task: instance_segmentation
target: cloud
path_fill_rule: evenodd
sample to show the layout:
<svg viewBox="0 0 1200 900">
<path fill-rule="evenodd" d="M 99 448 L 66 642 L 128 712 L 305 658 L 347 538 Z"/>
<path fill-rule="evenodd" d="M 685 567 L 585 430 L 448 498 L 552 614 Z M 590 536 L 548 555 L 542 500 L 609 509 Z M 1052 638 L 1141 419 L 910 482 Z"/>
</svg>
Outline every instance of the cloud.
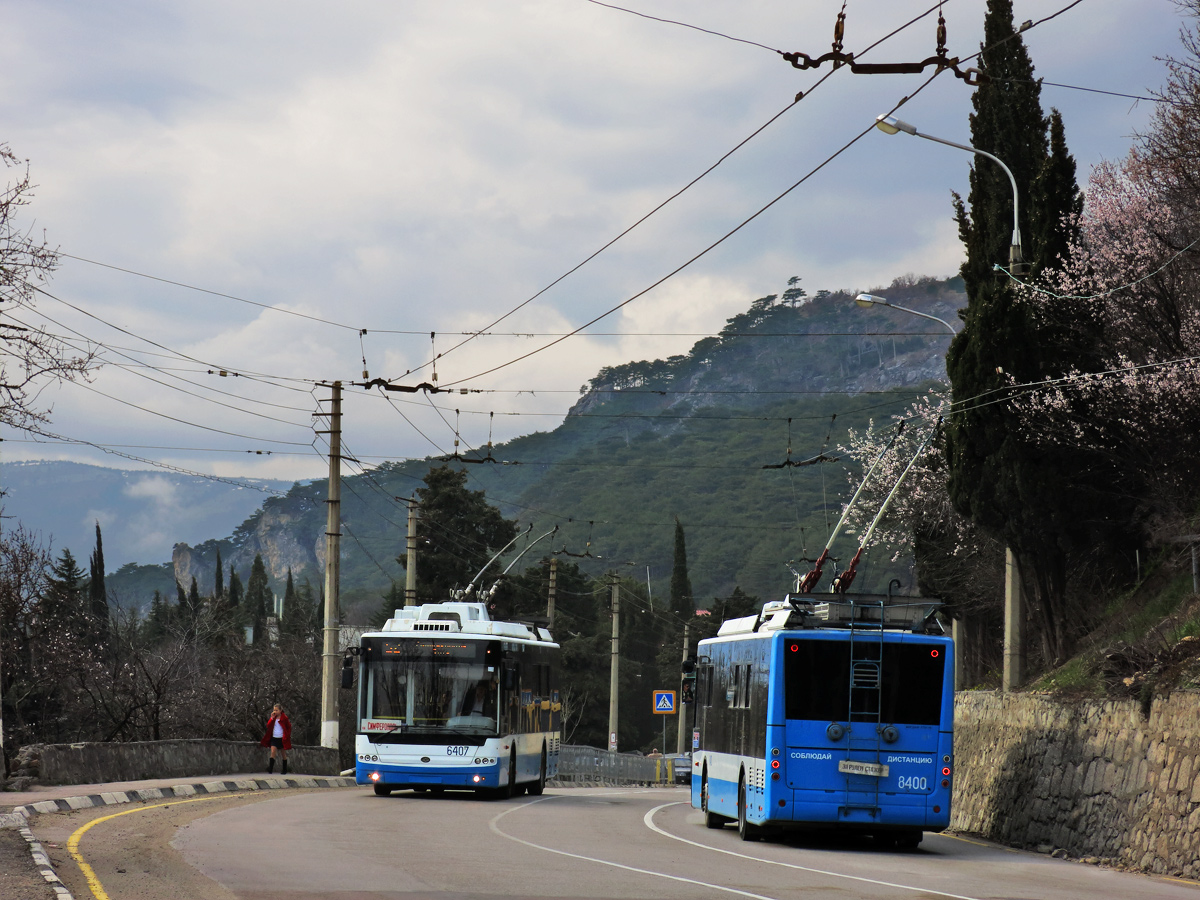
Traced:
<svg viewBox="0 0 1200 900">
<path fill-rule="evenodd" d="M 919 77 L 797 71 L 770 50 L 580 2 L 457 0 L 421 4 L 181 2 L 161 7 L 120 1 L 97 9 L 59 2 L 17 5 L 5 13 L 12 51 L 0 69 L 0 114 L 13 150 L 29 158 L 39 189 L 28 221 L 72 254 L 339 323 L 338 327 L 66 259 L 50 289 L 91 316 L 45 299 L 40 307 L 54 322 L 114 348 L 92 386 L 49 389 L 54 431 L 138 457 L 227 476 L 319 477 L 325 472 L 318 414 L 331 381 L 373 376 L 429 378 L 435 346 L 440 378 L 494 393 L 436 397 L 441 415 L 422 398 L 384 400 L 347 388 L 347 442 L 366 458 L 420 454 L 452 446 L 456 426 L 476 444 L 552 426 L 601 366 L 686 352 L 696 338 L 798 274 L 809 291 L 882 284 L 905 272 L 948 276 L 960 260 L 948 192 L 966 190 L 970 156 L 911 138 L 859 132 L 905 96 L 904 117 L 950 140 L 969 140 L 970 87 L 945 72 L 918 94 Z M 1026 33 L 1040 75 L 1049 81 L 1139 94 L 1162 82 L 1159 56 L 1176 51 L 1178 19 L 1169 4 L 1096 0 Z M 783 49 L 818 54 L 828 48 L 836 9 L 826 4 L 728 3 L 643 0 L 637 9 Z M 1080 167 L 1123 152 L 1152 105 L 1045 86 L 1042 103 L 1060 107 Z M 454 342 L 534 296 L 675 193 L 785 108 L 774 123 L 652 218 L 477 340 L 451 351 Z M 859 52 L 915 14 L 886 0 L 862 0 L 847 11 L 846 48 Z M 930 16 L 869 52 L 874 61 L 920 60 L 931 53 L 936 17 Z M 682 272 L 576 338 L 475 379 L 628 299 L 720 240 Z M 946 5 L 951 53 L 968 57 L 981 42 L 981 4 Z M 122 466 L 137 462 L 98 451 L 11 443 L 10 457 L 59 455 Z M 1018 15 L 1039 19 L 1059 6 L 1033 0 Z"/>
</svg>

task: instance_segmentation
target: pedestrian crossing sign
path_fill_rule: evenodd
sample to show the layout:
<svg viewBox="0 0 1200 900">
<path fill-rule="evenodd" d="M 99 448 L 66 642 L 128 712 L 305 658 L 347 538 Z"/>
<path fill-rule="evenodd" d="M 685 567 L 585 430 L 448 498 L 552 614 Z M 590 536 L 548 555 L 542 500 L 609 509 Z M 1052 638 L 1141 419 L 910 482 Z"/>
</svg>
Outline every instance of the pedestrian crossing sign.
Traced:
<svg viewBox="0 0 1200 900">
<path fill-rule="evenodd" d="M 676 692 L 672 690 L 657 690 L 653 692 L 653 712 L 656 714 L 674 714 L 676 711 Z"/>
</svg>

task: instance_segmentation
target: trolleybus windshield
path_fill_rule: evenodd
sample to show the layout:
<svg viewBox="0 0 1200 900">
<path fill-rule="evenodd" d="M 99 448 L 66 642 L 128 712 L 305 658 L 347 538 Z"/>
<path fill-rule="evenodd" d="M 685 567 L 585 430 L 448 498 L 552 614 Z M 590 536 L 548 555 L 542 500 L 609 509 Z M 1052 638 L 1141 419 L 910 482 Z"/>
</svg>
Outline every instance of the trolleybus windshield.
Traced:
<svg viewBox="0 0 1200 900">
<path fill-rule="evenodd" d="M 784 645 L 785 669 L 785 713 L 787 718 L 830 722 L 847 721 L 850 708 L 851 644 L 845 640 L 790 639 Z M 924 643 L 899 643 L 883 642 L 881 663 L 868 663 L 876 668 L 880 721 L 895 724 L 938 725 L 941 720 L 944 673 L 944 655 L 938 646 Z M 862 661 L 856 661 L 856 679 L 871 678 L 870 672 L 857 671 Z M 877 716 L 873 709 L 869 716 L 873 721 Z"/>
<path fill-rule="evenodd" d="M 420 637 L 386 638 L 365 638 L 363 648 L 366 664 L 360 710 L 360 731 L 373 735 L 496 735 L 497 730 L 499 642 Z"/>
</svg>

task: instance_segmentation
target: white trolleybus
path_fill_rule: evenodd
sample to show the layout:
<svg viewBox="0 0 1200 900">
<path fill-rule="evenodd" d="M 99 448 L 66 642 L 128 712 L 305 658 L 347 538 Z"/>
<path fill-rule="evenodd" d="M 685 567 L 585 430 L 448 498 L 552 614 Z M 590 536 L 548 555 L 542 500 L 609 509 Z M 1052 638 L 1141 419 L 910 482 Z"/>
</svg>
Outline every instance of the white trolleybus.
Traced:
<svg viewBox="0 0 1200 900">
<path fill-rule="evenodd" d="M 691 806 L 703 810 L 707 827 L 718 828 L 734 820 L 744 841 L 783 829 L 849 830 L 869 834 L 885 845 L 915 848 L 926 831 L 940 832 L 949 826 L 953 767 L 953 644 L 935 617 L 936 601 L 876 596 L 791 594 L 783 601 L 765 604 L 760 614 L 725 622 L 716 636 L 698 644 Z"/>
<path fill-rule="evenodd" d="M 559 647 L 540 623 L 492 621 L 485 602 L 445 602 L 398 609 L 379 632 L 363 634 L 358 650 L 359 676 L 356 746 L 356 782 L 374 786 L 375 794 L 386 795 L 399 788 L 421 791 L 474 790 L 491 797 L 505 797 L 525 791 L 541 795 L 546 781 L 557 773 L 561 733 L 561 707 L 556 679 Z"/>
</svg>

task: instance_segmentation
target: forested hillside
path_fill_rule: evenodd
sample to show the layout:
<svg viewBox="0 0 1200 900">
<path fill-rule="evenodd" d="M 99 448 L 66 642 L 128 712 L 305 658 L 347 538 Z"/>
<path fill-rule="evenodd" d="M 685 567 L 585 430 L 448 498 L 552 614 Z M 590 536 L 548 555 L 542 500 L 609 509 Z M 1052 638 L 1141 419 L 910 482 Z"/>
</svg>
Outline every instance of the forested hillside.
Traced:
<svg viewBox="0 0 1200 900">
<path fill-rule="evenodd" d="M 719 335 L 699 340 L 689 354 L 601 369 L 559 427 L 449 459 L 507 516 L 541 534 L 557 525 L 560 530 L 535 552 L 567 551 L 587 574 L 617 568 L 663 595 L 668 587 L 675 518 L 686 528 L 694 598 L 702 607 L 740 587 L 753 595 L 776 596 L 791 585 L 786 563 L 819 553 L 845 499 L 852 471 L 836 449 L 872 419 L 887 421 L 943 375 L 949 332 L 935 323 L 896 310 L 859 308 L 846 291 L 806 296 L 795 280 L 782 292 L 753 301 L 746 312 L 730 319 Z M 384 465 L 344 481 L 342 595 L 348 622 L 365 622 L 404 572 L 395 558 L 403 552 L 406 510 L 399 497 L 410 497 L 436 459 Z M 277 587 L 290 567 L 296 578 L 321 584 L 326 485 L 320 481 L 296 486 L 284 498 L 271 498 L 229 537 L 175 549 L 174 572 L 185 586 L 194 575 L 202 592 L 212 588 L 216 552 L 247 574 L 255 554 L 261 554 Z M 960 281 L 905 277 L 878 291 L 900 304 L 952 321 L 963 301 Z M 884 588 L 892 576 L 911 584 L 906 563 L 888 564 L 882 551 L 869 559 L 860 581 L 865 589 Z M 853 546 L 847 538 L 834 555 Z"/>
</svg>

